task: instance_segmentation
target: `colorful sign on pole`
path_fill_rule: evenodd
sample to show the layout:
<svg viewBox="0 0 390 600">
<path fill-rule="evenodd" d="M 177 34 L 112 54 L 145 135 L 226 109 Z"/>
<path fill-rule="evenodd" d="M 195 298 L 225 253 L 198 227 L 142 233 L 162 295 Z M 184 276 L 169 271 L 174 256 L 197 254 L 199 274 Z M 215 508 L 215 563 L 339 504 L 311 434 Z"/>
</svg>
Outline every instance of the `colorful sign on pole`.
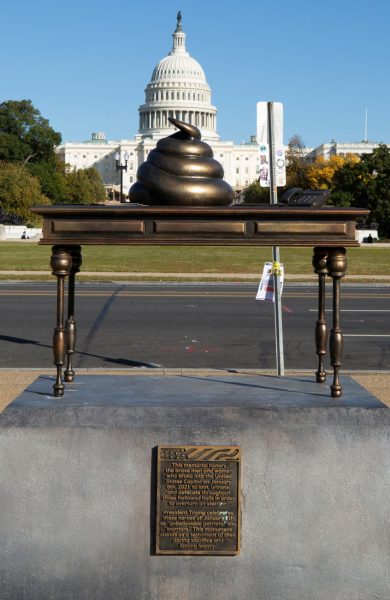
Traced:
<svg viewBox="0 0 390 600">
<path fill-rule="evenodd" d="M 270 187 L 270 172 L 269 141 L 270 135 L 268 129 L 268 102 L 257 102 L 257 139 L 260 163 L 259 170 L 259 182 L 262 187 Z M 279 102 L 273 102 L 274 132 L 274 141 L 275 155 L 273 158 L 275 167 L 276 179 L 276 186 L 281 187 L 286 186 L 286 167 L 285 152 L 283 144 L 283 105 Z"/>
<path fill-rule="evenodd" d="M 283 287 L 284 275 L 284 268 L 283 264 L 278 263 L 266 262 L 264 265 L 263 271 L 256 297 L 256 300 L 267 301 L 275 302 L 275 296 L 274 277 L 275 269 L 278 269 L 278 274 L 280 283 L 279 288 L 279 293 L 281 297 Z"/>
</svg>

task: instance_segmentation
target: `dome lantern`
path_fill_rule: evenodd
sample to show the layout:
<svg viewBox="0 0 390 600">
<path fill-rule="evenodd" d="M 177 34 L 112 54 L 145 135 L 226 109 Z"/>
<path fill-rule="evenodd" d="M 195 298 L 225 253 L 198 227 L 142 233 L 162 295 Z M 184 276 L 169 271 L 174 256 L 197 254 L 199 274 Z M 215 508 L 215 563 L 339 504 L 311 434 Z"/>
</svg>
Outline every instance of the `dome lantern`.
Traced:
<svg viewBox="0 0 390 600">
<path fill-rule="evenodd" d="M 145 90 L 145 103 L 139 107 L 139 129 L 137 139 L 160 139 L 172 133 L 172 126 L 168 119 L 172 118 L 189 123 L 201 130 L 203 139 L 211 141 L 218 141 L 219 137 L 216 131 L 216 116 L 217 110 L 211 103 L 211 90 L 208 84 L 202 67 L 195 59 L 191 57 L 185 46 L 186 35 L 182 29 L 181 22 L 182 18 L 179 10 L 176 28 L 172 35 L 173 41 L 172 49 L 167 56 L 160 60 L 153 71 L 151 79 Z"/>
<path fill-rule="evenodd" d="M 176 52 L 184 52 L 188 55 L 185 48 L 185 40 L 186 34 L 182 31 L 181 22 L 182 16 L 180 10 L 177 15 L 177 26 L 175 31 L 172 35 L 173 39 L 173 45 L 172 50 L 170 54 L 171 55 Z"/>
</svg>

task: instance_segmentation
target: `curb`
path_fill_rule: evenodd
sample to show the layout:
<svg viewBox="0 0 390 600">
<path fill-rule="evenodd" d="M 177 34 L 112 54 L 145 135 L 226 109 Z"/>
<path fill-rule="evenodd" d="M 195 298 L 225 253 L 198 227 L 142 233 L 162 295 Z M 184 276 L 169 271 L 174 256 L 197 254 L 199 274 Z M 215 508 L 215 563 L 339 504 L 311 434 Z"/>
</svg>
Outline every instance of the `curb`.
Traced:
<svg viewBox="0 0 390 600">
<path fill-rule="evenodd" d="M 95 272 L 91 271 L 81 271 L 78 277 L 106 277 L 119 279 L 124 278 L 132 279 L 137 278 L 146 278 L 156 280 L 171 278 L 174 279 L 185 279 L 232 280 L 249 280 L 260 281 L 261 273 L 179 273 L 169 272 L 165 273 L 147 272 L 126 272 L 104 271 Z M 44 276 L 51 277 L 50 271 L 12 271 L 0 270 L 0 276 L 18 277 L 35 276 Z M 386 281 L 390 282 L 390 275 L 373 275 L 369 274 L 361 275 L 356 275 L 352 274 L 345 277 L 349 280 L 366 281 Z M 290 281 L 317 281 L 317 276 L 314 274 L 285 274 L 285 280 Z"/>
</svg>

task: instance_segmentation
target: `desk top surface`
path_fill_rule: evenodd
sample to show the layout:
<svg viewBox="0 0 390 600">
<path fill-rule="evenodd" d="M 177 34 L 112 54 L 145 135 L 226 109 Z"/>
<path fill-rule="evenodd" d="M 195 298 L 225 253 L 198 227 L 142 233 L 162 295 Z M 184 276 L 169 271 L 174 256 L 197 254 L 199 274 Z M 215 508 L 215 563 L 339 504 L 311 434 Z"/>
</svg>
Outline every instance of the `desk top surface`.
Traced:
<svg viewBox="0 0 390 600">
<path fill-rule="evenodd" d="M 124 218 L 137 215 L 171 215 L 194 216 L 211 215 L 219 217 L 238 216 L 245 214 L 254 216 L 261 215 L 288 216 L 292 218 L 299 216 L 310 217 L 317 215 L 327 218 L 337 216 L 359 217 L 369 215 L 369 210 L 361 208 L 326 206 L 317 207 L 311 206 L 289 206 L 282 204 L 271 205 L 267 204 L 246 204 L 223 207 L 202 207 L 196 206 L 192 207 L 170 206 L 151 206 L 129 203 L 124 203 L 117 205 L 94 204 L 90 205 L 76 204 L 60 205 L 43 205 L 32 207 L 31 211 L 44 217 L 64 215 L 77 217 L 83 215 L 113 215 Z"/>
<path fill-rule="evenodd" d="M 32 212 L 43 217 L 43 235 L 40 244 L 53 244 L 165 245 L 243 245 L 266 246 L 270 245 L 291 246 L 359 246 L 355 239 L 356 219 L 369 215 L 369 210 L 359 208 L 319 207 L 301 207 L 280 205 L 241 205 L 229 207 L 205 207 L 149 206 L 129 204 L 116 205 L 71 205 L 39 206 L 32 208 Z"/>
</svg>

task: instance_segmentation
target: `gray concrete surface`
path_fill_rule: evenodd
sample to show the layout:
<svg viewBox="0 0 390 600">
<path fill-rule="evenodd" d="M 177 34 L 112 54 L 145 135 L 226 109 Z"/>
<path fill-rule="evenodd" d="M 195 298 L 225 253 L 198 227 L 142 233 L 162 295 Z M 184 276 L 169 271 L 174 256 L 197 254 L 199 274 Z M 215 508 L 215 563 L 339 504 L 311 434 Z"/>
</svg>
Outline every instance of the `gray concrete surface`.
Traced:
<svg viewBox="0 0 390 600">
<path fill-rule="evenodd" d="M 341 401 L 330 400 L 327 390 L 304 377 L 277 378 L 226 374 L 212 377 L 79 377 L 76 385 L 68 386 L 64 400 L 50 398 L 52 378 L 41 377 L 0 415 L 0 451 L 3 458 L 0 468 L 0 575 L 2 600 L 111 600 L 223 600 L 387 600 L 390 596 L 390 548 L 388 530 L 390 511 L 390 411 L 350 377 L 343 378 L 344 395 Z M 166 444 L 235 444 L 242 448 L 242 491 L 243 513 L 241 553 L 235 557 L 177 557 L 153 555 L 154 477 L 153 447 Z"/>
</svg>

